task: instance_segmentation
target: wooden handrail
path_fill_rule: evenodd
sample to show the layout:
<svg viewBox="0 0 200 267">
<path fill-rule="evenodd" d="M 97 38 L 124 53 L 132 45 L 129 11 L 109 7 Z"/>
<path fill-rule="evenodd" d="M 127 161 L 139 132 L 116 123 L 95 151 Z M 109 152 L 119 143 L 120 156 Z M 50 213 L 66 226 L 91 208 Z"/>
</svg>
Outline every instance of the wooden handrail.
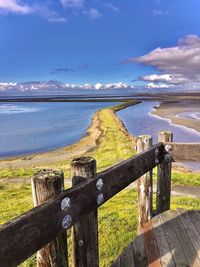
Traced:
<svg viewBox="0 0 200 267">
<path fill-rule="evenodd" d="M 163 161 L 164 155 L 164 148 L 163 143 L 158 143 L 149 149 L 102 172 L 95 175 L 91 181 L 81 183 L 76 186 L 69 189 L 54 197 L 47 202 L 12 220 L 0 228 L 0 244 L 4 244 L 0 248 L 0 261 L 3 266 L 15 266 L 19 264 L 56 237 L 60 231 L 64 231 L 74 225 L 79 220 L 81 216 L 94 210 L 144 174 L 148 171 L 156 166 Z"/>
<path fill-rule="evenodd" d="M 174 160 L 175 161 L 187 161 L 196 162 L 200 161 L 200 143 L 176 143 L 172 142 L 174 143 L 165 143 L 172 146 L 172 156 Z"/>
</svg>

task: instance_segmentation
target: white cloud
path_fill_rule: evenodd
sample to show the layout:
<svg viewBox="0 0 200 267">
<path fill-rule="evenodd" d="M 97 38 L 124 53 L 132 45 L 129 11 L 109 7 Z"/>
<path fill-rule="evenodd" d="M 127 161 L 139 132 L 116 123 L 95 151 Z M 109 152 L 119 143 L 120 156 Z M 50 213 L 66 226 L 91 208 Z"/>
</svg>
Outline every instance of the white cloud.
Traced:
<svg viewBox="0 0 200 267">
<path fill-rule="evenodd" d="M 148 83 L 146 87 L 150 89 L 162 89 L 171 87 L 171 85 L 163 83 L 155 83 L 151 82 L 153 83 Z"/>
<path fill-rule="evenodd" d="M 87 11 L 84 11 L 84 15 L 85 14 L 94 19 L 99 18 L 102 14 L 95 8 L 91 8 Z"/>
<path fill-rule="evenodd" d="M 174 84 L 178 85 L 183 84 L 200 83 L 200 38 L 196 35 L 189 35 L 184 38 L 180 40 L 177 45 L 173 47 L 163 48 L 158 47 L 149 53 L 143 56 L 136 58 L 130 58 L 125 62 L 130 63 L 134 63 L 136 62 L 147 66 L 151 66 L 155 68 L 161 72 L 160 74 L 148 75 L 139 78 L 142 80 L 152 82 L 166 82 L 169 84 Z"/>
<path fill-rule="evenodd" d="M 17 14 L 25 15 L 33 13 L 38 15 L 43 18 L 47 19 L 49 22 L 54 23 L 63 23 L 67 21 L 67 19 L 59 15 L 59 13 L 55 11 L 48 8 L 49 7 L 41 4 L 27 5 L 26 5 L 21 2 L 23 1 L 11 0 L 0 0 L 0 14 L 14 13 Z"/>
<path fill-rule="evenodd" d="M 60 1 L 64 8 L 69 8 L 67 7 L 71 8 L 75 8 L 73 7 L 78 8 L 82 8 L 84 5 L 84 0 L 60 0 Z"/>
<path fill-rule="evenodd" d="M 0 11 L 7 13 L 9 12 L 14 13 L 23 14 L 27 14 L 32 12 L 30 7 L 27 5 L 22 4 L 20 1 L 14 0 L 0 0 Z"/>
<path fill-rule="evenodd" d="M 111 10 L 117 12 L 121 10 L 115 5 L 109 2 L 104 4 L 106 5 L 105 6 L 109 8 Z"/>
<path fill-rule="evenodd" d="M 36 81 L 34 82 L 14 83 L 10 82 L 4 83 L 0 83 L 0 92 L 7 91 L 14 92 L 25 92 L 38 91 L 42 91 L 47 90 L 52 92 L 52 94 L 55 90 L 64 91 L 67 89 L 91 89 L 96 90 L 117 89 L 131 89 L 135 88 L 134 86 L 124 83 L 120 82 L 103 84 L 102 83 L 92 84 L 74 84 L 62 83 L 58 81 L 46 81 L 48 82 L 40 81 Z"/>
</svg>

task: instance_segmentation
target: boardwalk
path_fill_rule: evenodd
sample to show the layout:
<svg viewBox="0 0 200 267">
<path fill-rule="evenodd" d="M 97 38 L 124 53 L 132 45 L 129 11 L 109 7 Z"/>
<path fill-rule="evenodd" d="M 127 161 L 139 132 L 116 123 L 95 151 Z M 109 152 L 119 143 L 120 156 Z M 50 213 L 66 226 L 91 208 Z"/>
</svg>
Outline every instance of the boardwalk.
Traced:
<svg viewBox="0 0 200 267">
<path fill-rule="evenodd" d="M 200 211 L 188 211 L 180 210 L 174 211 L 170 210 L 160 214 L 152 218 L 150 222 L 146 224 L 145 228 L 142 232 L 124 251 L 111 266 L 114 267 L 141 267 L 145 266 L 156 267 L 162 266 L 167 267 L 183 266 L 198 267 L 200 266 Z"/>
</svg>

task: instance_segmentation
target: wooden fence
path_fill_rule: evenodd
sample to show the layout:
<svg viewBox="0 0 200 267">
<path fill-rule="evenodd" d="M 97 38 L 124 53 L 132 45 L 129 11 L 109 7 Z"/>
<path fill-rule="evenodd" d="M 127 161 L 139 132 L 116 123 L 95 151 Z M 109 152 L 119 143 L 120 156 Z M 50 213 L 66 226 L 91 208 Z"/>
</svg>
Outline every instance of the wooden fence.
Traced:
<svg viewBox="0 0 200 267">
<path fill-rule="evenodd" d="M 152 169 L 158 165 L 157 194 L 157 212 L 161 212 L 170 208 L 171 162 L 177 160 L 185 160 L 190 161 L 199 160 L 200 154 L 200 144 L 183 144 L 171 143 L 172 139 L 172 133 L 161 132 L 159 136 L 161 142 L 151 147 L 151 138 L 148 136 L 140 136 L 137 140 L 137 155 L 114 166 L 100 173 L 96 173 L 96 161 L 90 158 L 83 158 L 75 159 L 72 163 L 72 171 L 73 187 L 66 190 L 63 189 L 63 176 L 62 172 L 56 171 L 42 171 L 36 174 L 32 180 L 33 195 L 35 208 L 8 222 L 0 228 L 0 265 L 8 267 L 18 265 L 40 249 L 37 255 L 37 266 L 68 266 L 66 242 L 66 230 L 73 226 L 73 266 L 99 267 L 98 252 L 98 233 L 97 210 L 100 206 L 134 181 L 138 180 L 138 197 L 139 227 L 142 227 L 144 222 L 152 216 Z M 47 255 L 48 252 L 51 256 Z"/>
</svg>

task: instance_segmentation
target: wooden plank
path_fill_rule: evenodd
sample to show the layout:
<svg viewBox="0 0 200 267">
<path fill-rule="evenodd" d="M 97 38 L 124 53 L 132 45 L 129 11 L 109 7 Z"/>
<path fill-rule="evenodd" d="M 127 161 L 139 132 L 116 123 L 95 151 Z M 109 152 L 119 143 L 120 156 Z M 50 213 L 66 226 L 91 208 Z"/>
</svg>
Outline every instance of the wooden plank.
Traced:
<svg viewBox="0 0 200 267">
<path fill-rule="evenodd" d="M 132 243 L 133 252 L 134 258 L 134 262 L 136 267 L 138 266 L 142 267 L 146 267 L 147 265 L 147 260 L 144 244 L 144 238 L 142 233 L 140 233 L 135 239 Z"/>
<path fill-rule="evenodd" d="M 151 219 L 151 220 L 155 236 L 159 253 L 162 266 L 173 267 L 175 267 L 176 266 L 174 262 L 174 261 L 170 248 L 166 239 L 165 233 L 163 228 L 162 223 L 159 216 L 156 216 Z"/>
<path fill-rule="evenodd" d="M 149 267 L 159 267 L 161 266 L 160 257 L 158 250 L 155 236 L 153 230 L 152 225 L 150 220 L 147 224 L 146 222 L 144 229 L 143 227 L 144 240 L 144 244 L 147 258 L 147 262 Z"/>
<path fill-rule="evenodd" d="M 96 175 L 94 180 L 82 183 L 70 189 L 66 190 L 56 197 L 54 197 L 46 203 L 39 206 L 11 221 L 4 225 L 0 229 L 0 244 L 5 244 L 0 247 L 0 261 L 3 266 L 15 266 L 19 264 L 56 237 L 59 231 L 63 231 L 69 228 L 77 222 L 81 216 L 94 210 L 131 183 L 136 180 L 150 169 L 154 167 L 158 164 L 155 160 L 155 149 L 159 151 L 158 156 L 160 163 L 163 159 L 163 146 L 161 142 L 146 151 L 139 154 Z M 67 210 L 61 210 L 61 201 L 66 197 L 70 199 L 70 204 Z M 96 186 L 97 181 L 101 178 L 103 181 L 103 187 L 100 193 Z M 12 254 L 12 258 L 8 256 Z"/>
<path fill-rule="evenodd" d="M 178 215 L 177 211 L 167 211 L 168 214 L 171 219 L 171 222 L 172 226 L 176 233 L 177 238 L 178 238 L 181 245 L 186 258 L 188 263 L 190 267 L 199 267 L 200 265 L 200 260 L 192 243 L 187 233 L 187 231 Z"/>
<path fill-rule="evenodd" d="M 120 258 L 120 265 L 121 267 L 125 266 L 128 267 L 132 267 L 136 266 L 134 264 L 133 252 L 133 249 L 131 244 L 130 243 L 121 255 Z"/>
<path fill-rule="evenodd" d="M 33 202 L 35 207 L 45 202 L 53 196 L 53 195 L 58 194 L 64 190 L 64 175 L 62 171 L 54 170 L 49 170 L 45 169 L 47 170 L 42 170 L 35 173 L 31 179 L 32 190 Z M 59 233 L 55 240 L 46 245 L 40 250 L 37 252 L 36 257 L 37 267 L 47 267 L 45 266 L 54 267 L 68 267 L 67 242 L 67 237 L 66 233 Z"/>
<path fill-rule="evenodd" d="M 182 209 L 177 209 L 177 211 L 182 222 L 192 243 L 194 247 L 199 258 L 200 258 L 200 235 L 193 224 L 190 218 L 188 211 L 186 211 Z M 200 221 L 200 219 L 198 223 L 199 225 Z"/>
<path fill-rule="evenodd" d="M 90 214 L 82 215 L 79 220 L 72 228 L 72 266 L 83 267 L 85 266 L 90 267 L 99 267 L 98 237 L 98 227 L 97 210 L 93 210 Z M 74 186 L 84 181 L 94 178 L 94 174 L 96 173 L 96 162 L 94 158 L 88 157 L 79 157 L 81 158 L 76 158 L 72 160 L 71 167 L 72 185 Z"/>
<path fill-rule="evenodd" d="M 165 212 L 158 215 L 160 217 L 162 224 L 167 240 L 168 243 L 176 266 L 188 266 L 188 263 L 184 253 L 182 247 L 176 234 L 176 232 L 170 216 L 169 215 L 168 211 Z"/>
<path fill-rule="evenodd" d="M 172 147 L 172 156 L 175 161 L 200 161 L 200 143 L 167 143 L 170 144 Z"/>
<path fill-rule="evenodd" d="M 153 192 L 152 183 L 152 168 L 150 171 L 146 173 L 138 179 L 137 183 L 137 187 L 138 195 L 137 193 L 138 199 L 138 222 L 139 228 L 143 228 L 144 224 L 149 221 L 152 216 L 152 196 Z M 136 145 L 137 149 L 137 153 L 139 153 L 151 147 L 152 145 L 152 140 L 151 136 L 147 135 L 141 135 L 137 138 Z"/>
<path fill-rule="evenodd" d="M 188 216 L 189 214 L 190 219 L 198 232 L 200 235 L 200 211 L 193 210 L 189 210 L 191 211 L 188 211 Z"/>
<path fill-rule="evenodd" d="M 158 166 L 157 169 L 157 183 L 156 202 L 156 206 L 157 212 L 158 214 L 165 211 L 170 209 L 171 189 L 171 177 L 172 163 L 164 159 Z M 171 143 L 173 139 L 173 135 L 172 132 L 168 132 L 163 131 L 159 132 L 158 141 L 166 142 L 170 141 Z M 166 154 L 164 158 L 171 155 L 165 151 Z"/>
</svg>

